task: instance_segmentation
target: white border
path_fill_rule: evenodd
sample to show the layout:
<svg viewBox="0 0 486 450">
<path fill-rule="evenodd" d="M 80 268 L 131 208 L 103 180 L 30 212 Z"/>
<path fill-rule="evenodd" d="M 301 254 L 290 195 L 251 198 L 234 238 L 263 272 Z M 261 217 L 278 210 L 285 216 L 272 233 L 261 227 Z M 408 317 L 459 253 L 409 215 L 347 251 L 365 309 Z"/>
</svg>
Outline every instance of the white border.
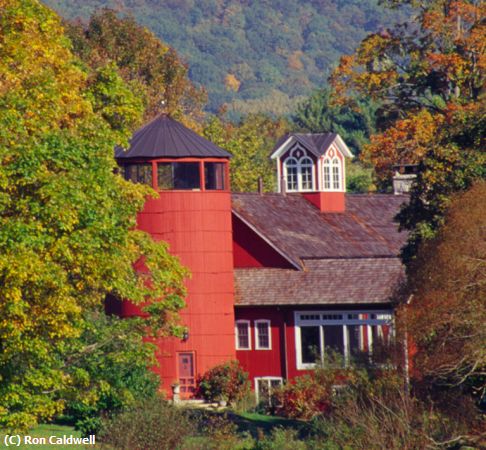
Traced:
<svg viewBox="0 0 486 450">
<path fill-rule="evenodd" d="M 240 320 L 235 321 L 235 344 L 236 350 L 252 350 L 251 327 L 251 321 L 242 319 Z M 248 341 L 249 347 L 247 348 L 243 348 L 239 346 L 238 331 L 238 324 L 245 324 L 247 325 L 248 335 Z"/>
<path fill-rule="evenodd" d="M 272 350 L 272 346 L 271 325 L 271 321 L 267 319 L 259 319 L 254 321 L 255 344 L 255 350 Z M 258 324 L 261 323 L 265 323 L 267 324 L 268 332 L 269 343 L 269 347 L 265 348 L 266 347 L 260 347 L 259 345 Z"/>
</svg>

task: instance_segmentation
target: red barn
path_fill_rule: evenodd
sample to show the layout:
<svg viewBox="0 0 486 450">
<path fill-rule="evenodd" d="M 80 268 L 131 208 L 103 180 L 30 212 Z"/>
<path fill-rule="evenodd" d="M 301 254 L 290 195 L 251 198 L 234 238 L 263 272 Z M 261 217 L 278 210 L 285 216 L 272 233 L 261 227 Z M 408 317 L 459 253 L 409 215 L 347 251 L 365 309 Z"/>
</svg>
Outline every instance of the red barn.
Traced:
<svg viewBox="0 0 486 450">
<path fill-rule="evenodd" d="M 345 144 L 337 134 L 294 134 L 282 137 L 271 154 L 277 165 L 279 192 L 270 194 L 254 193 L 230 194 L 228 172 L 229 154 L 167 116 L 161 116 L 135 133 L 127 152 L 117 148 L 116 156 L 128 179 L 149 184 L 160 193 L 158 198 L 149 200 L 138 218 L 138 226 L 154 237 L 169 242 L 171 249 L 194 274 L 188 284 L 187 308 L 181 314 L 190 330 L 186 340 L 166 339 L 158 343 L 161 352 L 159 372 L 165 391 L 175 380 L 181 383 L 183 395 L 191 396 L 197 376 L 216 364 L 236 357 L 247 371 L 257 392 L 268 394 L 275 385 L 306 372 L 314 366 L 317 359 L 325 361 L 327 348 L 341 354 L 345 361 L 361 353 L 371 355 L 393 335 L 393 314 L 390 298 L 404 274 L 398 255 L 405 238 L 392 220 L 407 197 L 396 195 L 349 195 L 345 193 L 345 158 L 353 156 Z M 130 304 L 125 303 L 121 315 L 138 314 Z"/>
</svg>

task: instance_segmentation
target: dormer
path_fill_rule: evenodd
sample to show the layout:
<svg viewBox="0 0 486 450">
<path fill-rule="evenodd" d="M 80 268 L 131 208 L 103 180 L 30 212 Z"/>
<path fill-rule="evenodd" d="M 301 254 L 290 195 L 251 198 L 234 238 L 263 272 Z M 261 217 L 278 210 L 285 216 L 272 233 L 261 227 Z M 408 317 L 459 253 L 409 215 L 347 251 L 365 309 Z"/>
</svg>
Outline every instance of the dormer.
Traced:
<svg viewBox="0 0 486 450">
<path fill-rule="evenodd" d="M 344 195 L 346 190 L 345 167 L 345 157 L 353 158 L 353 155 L 340 136 L 334 133 L 302 134 L 296 133 L 285 136 L 279 140 L 270 157 L 277 161 L 278 192 L 299 192 L 314 205 L 323 212 L 343 212 L 345 208 L 345 202 Z"/>
</svg>

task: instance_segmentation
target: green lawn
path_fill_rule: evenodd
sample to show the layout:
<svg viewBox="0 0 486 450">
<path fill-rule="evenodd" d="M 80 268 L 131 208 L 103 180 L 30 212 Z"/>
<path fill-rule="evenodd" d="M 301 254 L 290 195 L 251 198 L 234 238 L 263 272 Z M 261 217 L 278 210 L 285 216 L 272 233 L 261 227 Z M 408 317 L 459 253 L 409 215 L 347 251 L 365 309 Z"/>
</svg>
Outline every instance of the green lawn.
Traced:
<svg viewBox="0 0 486 450">
<path fill-rule="evenodd" d="M 255 438 L 258 434 L 258 430 L 262 430 L 265 434 L 269 434 L 273 428 L 277 427 L 286 428 L 293 428 L 299 431 L 305 424 L 305 422 L 283 418 L 277 416 L 273 416 L 255 413 L 230 413 L 229 417 L 238 427 L 238 431 L 241 432 L 247 431 Z"/>
<path fill-rule="evenodd" d="M 64 435 L 68 436 L 72 435 L 75 437 L 81 437 L 80 433 L 70 426 L 50 424 L 43 424 L 24 434 L 38 438 L 48 438 L 51 436 L 56 436 L 61 437 Z M 4 438 L 5 434 L 1 431 L 0 436 L 1 436 L 0 449 L 14 448 L 25 449 L 50 450 L 56 449 L 59 450 L 72 450 L 77 449 L 94 448 L 89 446 L 77 445 L 54 445 L 50 444 L 42 445 L 35 445 L 23 444 L 19 447 L 13 446 L 5 447 Z"/>
</svg>

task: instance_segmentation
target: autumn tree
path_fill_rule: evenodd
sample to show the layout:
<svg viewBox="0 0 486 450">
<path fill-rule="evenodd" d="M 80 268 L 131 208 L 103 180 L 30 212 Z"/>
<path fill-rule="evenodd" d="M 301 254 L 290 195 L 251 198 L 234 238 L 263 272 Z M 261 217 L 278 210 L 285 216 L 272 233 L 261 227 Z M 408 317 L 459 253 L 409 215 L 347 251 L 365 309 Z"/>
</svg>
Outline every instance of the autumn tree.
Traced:
<svg viewBox="0 0 486 450">
<path fill-rule="evenodd" d="M 276 184 L 274 163 L 270 160 L 271 151 L 276 141 L 291 128 L 285 119 L 273 119 L 264 115 L 248 115 L 237 124 L 232 123 L 215 116 L 210 119 L 204 130 L 204 135 L 213 142 L 229 151 L 233 156 L 230 163 L 231 177 L 231 190 L 237 192 L 255 192 L 258 188 L 259 178 L 262 178 L 265 191 L 274 191 Z"/>
<path fill-rule="evenodd" d="M 92 70 L 93 83 L 99 78 L 100 71 L 115 65 L 123 79 L 127 82 L 133 93 L 142 99 L 145 111 L 144 119 L 148 121 L 163 110 L 180 119 L 184 118 L 190 126 L 202 118 L 202 106 L 207 98 L 204 90 L 194 86 L 188 78 L 188 67 L 181 60 L 176 51 L 160 41 L 152 32 L 138 24 L 131 16 L 122 17 L 113 10 L 105 8 L 95 12 L 86 26 L 78 22 L 66 22 L 67 32 L 73 43 L 73 50 Z"/>
<path fill-rule="evenodd" d="M 381 132 L 372 136 L 370 144 L 364 147 L 362 158 L 374 165 L 379 186 L 384 190 L 390 185 L 393 164 L 419 164 L 419 177 L 413 189 L 410 203 L 400 214 L 401 226 L 411 231 L 409 243 L 404 251 L 405 259 L 413 257 L 421 241 L 432 237 L 441 224 L 452 193 L 467 189 L 475 180 L 486 177 L 485 134 L 485 99 L 486 63 L 485 46 L 486 26 L 485 19 L 486 7 L 485 2 L 441 0 L 426 1 L 394 0 L 387 3 L 393 6 L 409 5 L 414 15 L 414 24 L 403 24 L 369 36 L 362 42 L 354 55 L 341 58 L 340 64 L 330 79 L 340 102 L 347 103 L 357 95 L 367 95 L 380 102 L 379 121 Z"/>
<path fill-rule="evenodd" d="M 445 221 L 436 237 L 422 245 L 417 257 L 409 267 L 409 281 L 412 298 L 408 306 L 403 307 L 400 316 L 404 321 L 416 350 L 413 360 L 414 373 L 431 389 L 440 392 L 439 396 L 446 395 L 444 389 L 469 393 L 480 403 L 486 401 L 486 294 L 486 208 L 484 208 L 486 196 L 486 181 L 476 182 L 468 191 L 454 197 L 445 217 Z"/>
<path fill-rule="evenodd" d="M 30 427 L 61 412 L 67 399 L 60 394 L 76 382 L 69 356 L 74 348 L 78 354 L 88 354 L 93 347 L 80 345 L 78 339 L 87 327 L 87 313 L 102 310 L 107 293 L 138 302 L 149 301 L 152 314 L 144 325 L 161 334 L 178 332 L 176 313 L 183 305 L 185 271 L 162 243 L 155 243 L 148 235 L 134 230 L 136 214 L 142 207 L 149 190 L 125 181 L 115 173 L 114 145 L 120 142 L 126 124 L 134 118 L 133 98 L 125 92 L 121 80 L 109 72 L 100 72 L 98 81 L 91 85 L 79 60 L 74 57 L 58 16 L 35 0 L 0 0 L 0 356 L 0 427 L 14 429 Z M 92 100 L 103 98 L 92 90 L 102 85 L 111 87 L 103 105 Z M 133 263 L 142 259 L 150 272 L 142 273 L 134 271 Z"/>
</svg>

